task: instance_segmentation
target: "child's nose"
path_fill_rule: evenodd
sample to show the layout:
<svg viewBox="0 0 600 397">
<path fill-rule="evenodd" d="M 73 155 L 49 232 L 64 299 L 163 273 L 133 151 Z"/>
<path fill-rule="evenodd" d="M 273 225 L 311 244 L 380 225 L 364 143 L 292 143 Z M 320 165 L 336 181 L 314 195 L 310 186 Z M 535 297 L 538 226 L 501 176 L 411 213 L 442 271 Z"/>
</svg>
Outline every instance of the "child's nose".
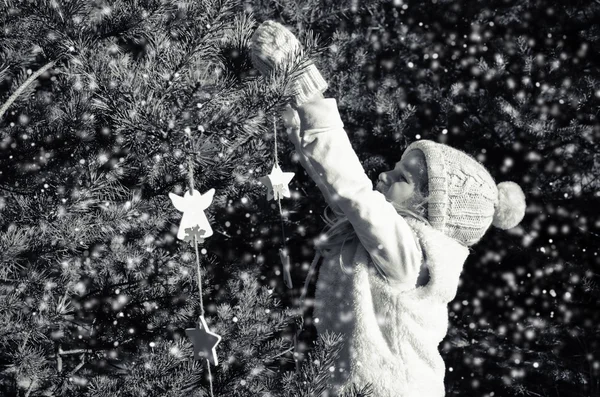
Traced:
<svg viewBox="0 0 600 397">
<path fill-rule="evenodd" d="M 388 172 L 383 172 L 379 174 L 379 178 L 378 179 L 385 184 L 389 184 L 389 179 Z"/>
</svg>

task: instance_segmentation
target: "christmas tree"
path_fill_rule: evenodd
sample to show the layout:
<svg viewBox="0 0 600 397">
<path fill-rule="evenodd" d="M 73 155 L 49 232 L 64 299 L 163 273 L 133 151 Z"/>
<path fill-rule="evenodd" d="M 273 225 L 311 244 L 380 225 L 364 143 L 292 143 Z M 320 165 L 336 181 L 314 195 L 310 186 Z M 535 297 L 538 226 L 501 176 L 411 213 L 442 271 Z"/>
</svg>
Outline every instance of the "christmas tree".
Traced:
<svg viewBox="0 0 600 397">
<path fill-rule="evenodd" d="M 323 386 L 339 339 L 325 334 L 312 356 L 316 358 L 294 372 L 293 347 L 289 334 L 299 316 L 281 305 L 273 292 L 282 277 L 266 277 L 276 272 L 277 264 L 262 272 L 275 259 L 261 253 L 276 252 L 282 241 L 261 241 L 261 236 L 281 220 L 265 200 L 265 189 L 256 179 L 271 166 L 271 114 L 283 104 L 282 93 L 258 81 L 249 64 L 246 45 L 256 23 L 236 1 L 174 2 L 72 2 L 13 2 L 4 5 L 5 24 L 2 41 L 3 116 L 2 121 L 2 315 L 2 389 L 10 395 L 236 395 L 300 394 Z M 182 195 L 195 187 L 201 193 L 216 189 L 206 214 L 215 234 L 209 239 L 197 232 L 201 247 L 175 239 L 182 214 L 171 204 L 168 194 Z M 203 314 L 210 329 L 222 338 L 218 346 L 219 366 L 213 367 L 192 359 L 191 346 L 183 331 L 196 323 Z"/>
<path fill-rule="evenodd" d="M 508 233 L 493 229 L 473 248 L 463 271 L 457 296 L 449 306 L 451 328 L 440 348 L 446 364 L 446 395 L 535 395 L 592 396 L 600 393 L 598 220 L 598 103 L 600 91 L 598 64 L 591 55 L 599 50 L 600 3 L 573 1 L 568 4 L 531 1 L 349 1 L 259 2 L 219 0 L 149 1 L 5 1 L 0 7 L 3 23 L 0 41 L 0 388 L 6 395 L 173 396 L 318 396 L 323 392 L 341 342 L 337 335 L 316 335 L 309 312 L 298 311 L 298 298 L 314 253 L 313 239 L 321 232 L 324 200 L 293 154 L 278 116 L 288 99 L 286 74 L 264 79 L 251 66 L 248 40 L 259 23 L 270 18 L 291 27 L 331 86 L 325 96 L 337 98 L 345 128 L 370 178 L 393 166 L 409 142 L 428 138 L 464 150 L 485 164 L 497 181 L 512 180 L 523 186 L 529 206 L 524 221 Z M 214 198 L 205 213 L 214 235 L 204 238 L 198 233 L 198 263 L 194 242 L 177 239 L 182 214 L 169 200 L 169 192 L 182 197 L 191 185 L 202 194 L 215 188 Z M 217 366 L 193 358 L 193 347 L 184 330 L 195 326 L 202 313 L 211 331 L 220 335 Z M 281 200 L 282 212 L 258 179 L 272 171 L 276 152 L 282 170 L 295 172 L 290 198 Z M 293 288 L 286 287 L 279 250 L 285 247 L 291 260 Z M 369 395 L 368 386 L 353 395 Z"/>
</svg>

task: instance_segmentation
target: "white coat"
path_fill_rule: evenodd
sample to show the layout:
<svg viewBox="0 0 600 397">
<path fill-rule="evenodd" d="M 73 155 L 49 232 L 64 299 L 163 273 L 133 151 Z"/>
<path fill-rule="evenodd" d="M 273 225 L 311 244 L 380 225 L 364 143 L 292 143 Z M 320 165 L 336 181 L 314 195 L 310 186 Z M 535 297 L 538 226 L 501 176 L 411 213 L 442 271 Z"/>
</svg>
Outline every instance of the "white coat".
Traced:
<svg viewBox="0 0 600 397">
<path fill-rule="evenodd" d="M 342 334 L 344 342 L 329 388 L 329 396 L 338 395 L 351 389 L 354 383 L 359 388 L 371 382 L 376 397 L 441 397 L 445 395 L 444 383 L 445 365 L 437 348 L 447 332 L 448 322 L 447 304 L 455 297 L 461 271 L 469 252 L 468 248 L 430 226 L 412 218 L 402 218 L 380 192 L 374 190 L 357 157 L 344 130 L 335 98 L 312 100 L 297 109 L 301 127 L 291 136 L 304 167 L 317 184 L 335 213 L 346 216 L 352 225 L 358 238 L 354 244 L 346 244 L 341 255 L 326 257 L 319 271 L 316 287 L 314 315 L 317 330 L 320 334 L 326 330 Z M 417 279 L 423 267 L 428 269 L 430 279 L 426 285 L 418 286 Z"/>
</svg>

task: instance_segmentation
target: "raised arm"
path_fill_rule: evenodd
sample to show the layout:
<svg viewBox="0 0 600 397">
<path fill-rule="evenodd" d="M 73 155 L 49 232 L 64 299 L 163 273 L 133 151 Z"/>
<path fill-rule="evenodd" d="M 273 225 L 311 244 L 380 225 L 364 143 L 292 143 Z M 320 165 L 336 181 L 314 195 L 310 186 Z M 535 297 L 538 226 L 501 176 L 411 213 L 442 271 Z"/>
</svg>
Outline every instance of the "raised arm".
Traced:
<svg viewBox="0 0 600 397">
<path fill-rule="evenodd" d="M 313 63 L 309 60 L 303 69 L 293 77 L 291 82 L 292 106 L 297 108 L 300 121 L 299 144 L 296 144 L 301 161 L 332 207 L 346 216 L 353 226 L 361 242 L 370 254 L 375 264 L 386 277 L 397 282 L 414 284 L 418 276 L 421 254 L 411 228 L 379 192 L 374 190 L 351 146 L 339 115 L 335 99 L 318 98 L 327 88 L 327 84 Z M 302 54 L 302 47 L 294 35 L 282 25 L 272 21 L 265 21 L 257 29 L 251 38 L 252 46 L 251 57 L 254 64 L 263 76 L 280 71 L 288 64 L 296 53 Z"/>
<path fill-rule="evenodd" d="M 288 107 L 282 116 L 288 132 L 288 137 L 293 144 L 300 161 L 303 167 L 322 193 L 327 203 L 336 216 L 343 216 L 343 212 L 335 200 L 333 200 L 333 195 L 327 186 L 311 164 L 309 160 L 302 150 L 300 139 L 300 120 L 298 114 L 295 110 L 288 106 Z M 317 96 L 322 98 L 322 94 Z"/>
<path fill-rule="evenodd" d="M 412 230 L 404 219 L 385 198 L 382 194 L 374 189 L 351 145 L 338 112 L 336 100 L 332 98 L 317 98 L 298 107 L 298 113 L 300 120 L 300 147 L 307 161 L 331 194 L 331 198 L 341 210 L 351 223 L 359 239 L 372 258 L 374 263 L 390 281 L 414 285 L 418 277 L 422 255 Z"/>
</svg>

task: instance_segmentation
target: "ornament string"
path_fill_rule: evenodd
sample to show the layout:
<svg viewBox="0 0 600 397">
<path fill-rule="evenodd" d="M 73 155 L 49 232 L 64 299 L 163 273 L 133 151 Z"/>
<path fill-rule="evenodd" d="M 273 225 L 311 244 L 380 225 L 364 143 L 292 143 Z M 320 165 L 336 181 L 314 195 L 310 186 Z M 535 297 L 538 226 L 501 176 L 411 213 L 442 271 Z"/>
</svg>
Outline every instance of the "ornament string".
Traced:
<svg viewBox="0 0 600 397">
<path fill-rule="evenodd" d="M 194 245 L 196 258 L 197 274 L 200 303 L 200 317 L 204 316 L 205 313 L 203 303 L 203 297 L 202 284 L 201 269 L 199 252 L 198 247 L 198 242 L 197 237 L 198 236 L 194 235 Z M 188 157 L 188 180 L 190 195 L 193 195 L 194 187 L 194 169 L 193 158 L 192 158 L 194 151 L 193 141 L 192 140 L 191 135 L 188 135 L 190 141 L 190 145 L 192 149 L 191 153 Z M 206 362 L 208 370 L 209 378 L 210 393 L 211 397 L 214 397 L 213 391 L 212 376 L 210 362 L 207 358 Z M 201 320 L 198 320 L 199 325 Z"/>
<path fill-rule="evenodd" d="M 278 157 L 277 138 L 276 119 L 275 115 L 274 117 L 273 115 L 274 136 L 274 153 L 275 163 L 279 164 L 278 163 Z"/>
<path fill-rule="evenodd" d="M 284 224 L 284 215 L 281 204 L 281 199 L 280 195 L 277 195 L 278 208 L 279 208 L 281 224 L 281 228 L 283 240 L 283 247 L 285 255 L 287 255 L 286 237 L 285 233 Z M 275 162 L 278 166 L 278 154 L 277 137 L 276 118 L 274 115 L 273 119 L 274 131 L 274 154 Z"/>
<path fill-rule="evenodd" d="M 284 274 L 289 273 L 289 269 L 285 268 L 289 265 L 288 248 L 287 250 L 284 222 L 284 214 L 282 210 L 280 194 L 277 198 L 280 215 L 282 236 L 283 238 L 283 252 L 280 252 L 280 256 L 282 264 L 282 270 Z M 296 373 L 300 374 L 300 365 L 297 352 L 298 348 L 298 337 L 303 328 L 298 326 L 296 322 L 296 329 L 294 333 L 293 344 L 294 342 L 293 353 L 296 369 Z M 276 116 L 273 117 L 274 135 L 274 154 L 275 162 L 278 166 L 278 156 L 277 135 Z M 289 283 L 288 288 L 293 288 L 291 279 L 291 275 L 288 274 Z M 303 317 L 302 319 L 302 325 L 304 322 Z"/>
<path fill-rule="evenodd" d="M 203 305 L 202 289 L 201 268 L 199 259 L 198 244 L 197 238 L 198 237 L 194 236 L 194 243 L 196 258 L 198 285 L 199 289 L 200 303 L 200 316 L 204 316 L 205 313 Z"/>
<path fill-rule="evenodd" d="M 200 315 L 202 316 L 205 314 L 203 304 L 202 280 L 201 277 L 201 267 L 199 257 L 198 244 L 197 237 L 198 236 L 194 235 L 194 244 L 196 259 L 198 284 L 200 301 Z M 194 187 L 194 175 L 193 160 L 191 154 L 188 158 L 188 179 L 190 195 L 193 195 Z M 192 147 L 192 154 L 193 152 L 193 145 Z M 191 142 L 191 136 L 190 139 Z"/>
<path fill-rule="evenodd" d="M 190 195 L 193 195 L 194 185 L 194 181 L 193 162 L 192 155 L 189 155 L 188 158 L 188 183 L 189 187 Z M 193 155 L 193 145 L 192 147 L 192 153 Z"/>
</svg>

